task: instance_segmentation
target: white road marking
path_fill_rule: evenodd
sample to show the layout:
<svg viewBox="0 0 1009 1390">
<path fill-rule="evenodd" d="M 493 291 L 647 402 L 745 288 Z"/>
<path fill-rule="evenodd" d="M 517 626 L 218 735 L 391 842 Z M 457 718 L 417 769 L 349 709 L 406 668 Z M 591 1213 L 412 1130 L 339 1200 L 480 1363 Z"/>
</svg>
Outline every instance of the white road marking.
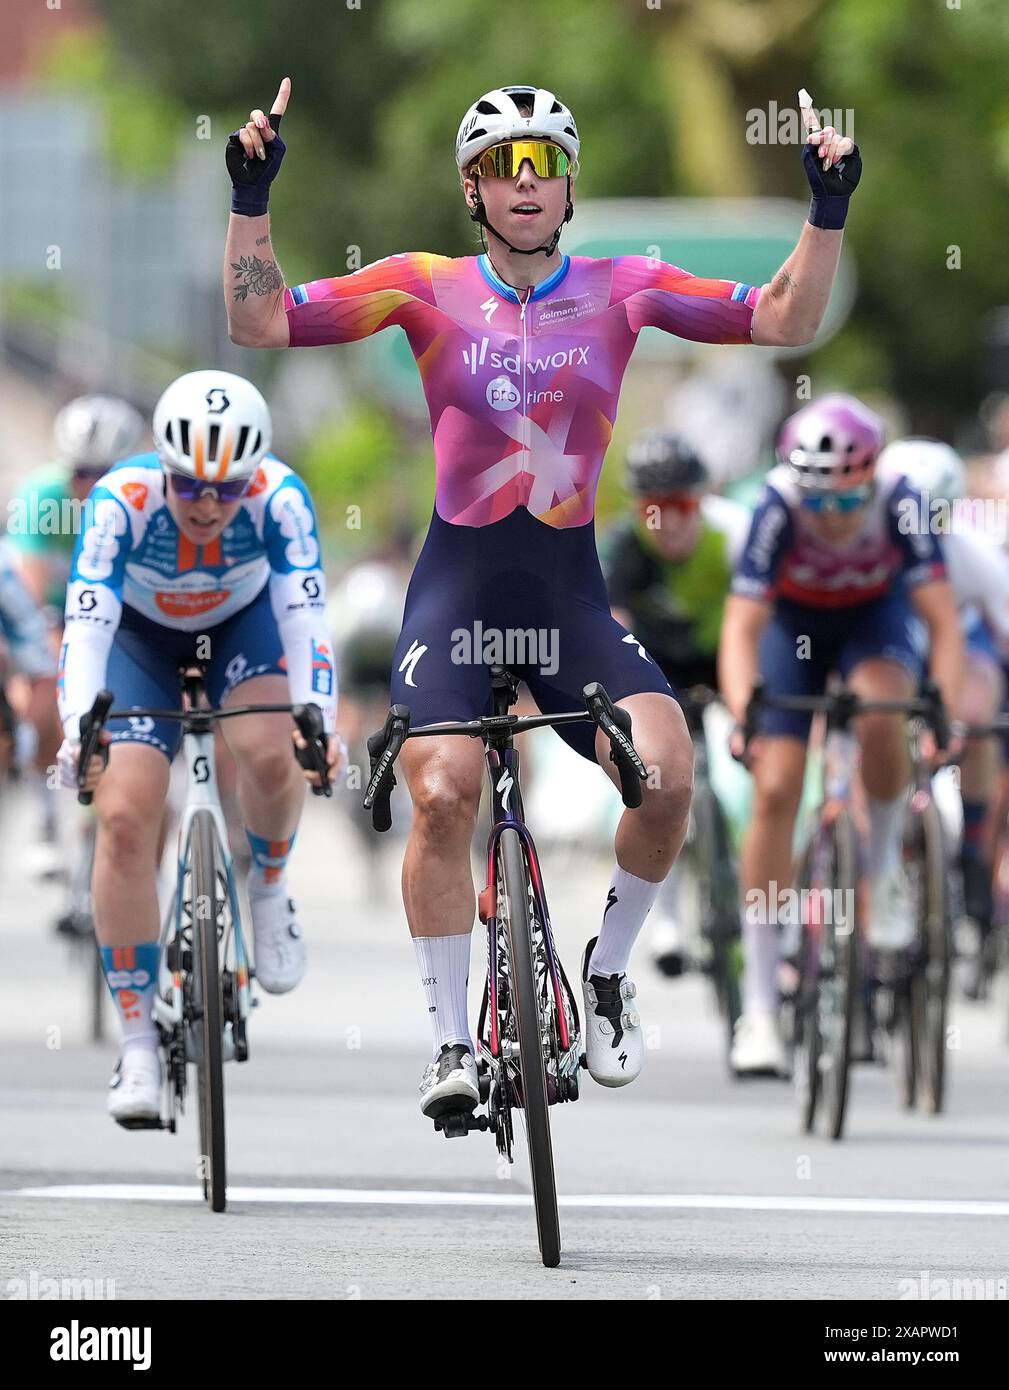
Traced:
<svg viewBox="0 0 1009 1390">
<path fill-rule="evenodd" d="M 798 1197 L 734 1194 L 643 1194 L 560 1194 L 558 1201 L 560 1207 L 580 1208 L 761 1211 L 843 1214 L 877 1214 L 934 1216 L 1009 1217 L 1009 1201 L 916 1199 L 857 1197 Z M 338 1189 L 299 1187 L 233 1187 L 228 1188 L 228 1199 L 235 1203 L 317 1204 L 332 1205 L 525 1207 L 531 1205 L 531 1196 L 517 1193 L 380 1189 Z M 0 1190 L 0 1197 L 120 1201 L 203 1202 L 201 1188 L 166 1184 L 75 1184 Z"/>
</svg>

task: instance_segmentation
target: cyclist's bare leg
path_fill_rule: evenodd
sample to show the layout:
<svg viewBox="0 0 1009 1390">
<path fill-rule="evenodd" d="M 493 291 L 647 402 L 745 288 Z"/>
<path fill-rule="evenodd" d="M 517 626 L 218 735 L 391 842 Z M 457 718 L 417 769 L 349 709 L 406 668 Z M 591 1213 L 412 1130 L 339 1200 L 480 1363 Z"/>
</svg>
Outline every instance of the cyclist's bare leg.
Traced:
<svg viewBox="0 0 1009 1390">
<path fill-rule="evenodd" d="M 457 737 L 431 738 L 408 740 L 399 756 L 413 804 L 413 819 L 402 871 L 403 895 L 411 936 L 454 936 L 472 931 L 475 907 L 470 855 L 479 803 L 484 762 L 481 742 Z"/>
<path fill-rule="evenodd" d="M 161 752 L 148 745 L 124 742 L 111 744 L 109 765 L 98 784 L 93 800 L 97 823 L 92 890 L 98 940 L 102 946 L 121 947 L 158 940 L 160 926 L 156 877 L 163 808 L 168 788 L 169 762 Z"/>
<path fill-rule="evenodd" d="M 989 723 L 996 718 L 1004 697 L 1005 681 L 1000 667 L 987 658 L 969 652 L 957 717 L 966 724 Z M 961 761 L 961 792 L 964 802 L 991 803 L 995 796 L 996 783 L 1002 760 L 1000 740 L 992 738 L 967 741 Z M 990 851 L 986 844 L 986 858 L 990 859 Z"/>
<path fill-rule="evenodd" d="M 687 830 L 693 782 L 693 746 L 682 711 L 674 699 L 657 693 L 639 693 L 617 702 L 631 714 L 633 742 L 650 775 L 642 787 L 642 805 L 624 809 L 615 838 L 616 864 L 602 912 L 601 924 L 588 968 L 590 975 L 608 977 L 627 973 L 632 948 L 661 886 L 683 844 Z M 596 736 L 596 759 L 618 787 L 619 771 L 611 760 L 609 740 L 600 730 Z"/>
<path fill-rule="evenodd" d="M 453 1098 L 468 1109 L 477 1099 L 467 1004 L 467 985 L 475 904 L 470 855 L 480 796 L 483 754 L 481 743 L 457 737 L 408 741 L 399 756 L 413 804 L 413 817 L 402 870 L 403 898 L 432 1030 L 432 1061 L 439 1064 L 435 1072 L 426 1072 L 422 1086 L 422 1109 L 436 1098 Z"/>
<path fill-rule="evenodd" d="M 751 742 L 749 756 L 754 785 L 754 796 L 751 817 L 741 849 L 742 929 L 745 963 L 743 1008 L 745 1013 L 771 1013 L 776 1009 L 778 943 L 779 895 L 792 886 L 792 843 L 795 820 L 801 798 L 807 750 L 805 741 L 797 737 L 760 735 Z"/>
<path fill-rule="evenodd" d="M 984 937 L 990 929 L 993 912 L 992 871 L 996 826 L 1002 823 L 995 819 L 996 790 L 1002 757 L 1001 739 L 987 738 L 966 741 L 961 762 L 960 790 L 963 810 L 963 831 L 960 853 L 966 915 L 976 922 Z M 1004 697 L 1005 682 L 1001 668 L 985 654 L 969 651 L 957 715 L 965 724 L 990 723 L 997 715 Z"/>
<path fill-rule="evenodd" d="M 221 722 L 220 729 L 237 765 L 237 797 L 246 828 L 261 839 L 277 842 L 290 839 L 295 833 L 304 803 L 304 778 L 294 756 L 291 715 L 278 713 L 249 715 Z M 286 678 L 277 674 L 252 677 L 229 692 L 222 703 L 223 707 L 286 702 L 291 698 Z"/>
<path fill-rule="evenodd" d="M 894 872 L 899 864 L 900 829 L 903 815 L 903 794 L 908 785 L 911 772 L 906 730 L 906 719 L 903 715 L 869 714 L 859 718 L 855 727 L 862 751 L 861 782 L 867 796 L 869 828 L 868 843 L 870 881 Z M 850 673 L 847 684 L 861 698 L 867 701 L 905 700 L 912 696 L 915 682 L 908 670 L 899 663 L 881 658 L 874 658 L 861 663 Z"/>
<path fill-rule="evenodd" d="M 615 848 L 618 865 L 638 877 L 651 882 L 662 882 L 681 849 L 686 836 L 693 783 L 693 746 L 680 706 L 669 697 L 656 693 L 640 693 L 616 702 L 632 716 L 632 740 L 650 775 L 643 787 L 642 806 L 624 810 L 616 833 Z M 596 737 L 596 755 L 601 767 L 619 788 L 619 772 L 610 758 L 610 742 L 600 730 Z"/>
</svg>

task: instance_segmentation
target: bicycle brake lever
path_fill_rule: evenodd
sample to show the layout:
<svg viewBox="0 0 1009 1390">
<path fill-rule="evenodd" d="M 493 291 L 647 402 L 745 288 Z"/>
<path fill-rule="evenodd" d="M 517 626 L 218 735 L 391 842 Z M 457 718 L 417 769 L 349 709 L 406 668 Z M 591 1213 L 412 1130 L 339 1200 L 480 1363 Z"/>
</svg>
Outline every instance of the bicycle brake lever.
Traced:
<svg viewBox="0 0 1009 1390">
<path fill-rule="evenodd" d="M 611 748 L 610 757 L 617 767 L 620 778 L 622 800 L 630 809 L 640 806 L 642 799 L 641 782 L 647 779 L 647 770 L 632 742 L 632 720 L 629 712 L 615 705 L 601 684 L 595 682 L 586 686 L 583 691 L 587 711 L 609 740 Z"/>
<path fill-rule="evenodd" d="M 327 760 L 327 751 L 323 720 L 319 707 L 313 703 L 292 707 L 292 717 L 308 747 L 302 748 L 295 746 L 295 758 L 303 769 L 316 772 L 319 777 L 319 786 L 312 785 L 312 795 L 332 797 L 332 787 Z"/>
<path fill-rule="evenodd" d="M 83 789 L 91 759 L 97 753 L 102 757 L 104 764 L 108 764 L 108 749 L 99 740 L 113 702 L 113 693 L 104 688 L 97 695 L 90 709 L 80 716 L 80 749 L 77 774 L 78 803 L 89 807 L 93 800 L 93 792 Z"/>
<path fill-rule="evenodd" d="M 386 832 L 391 826 L 391 793 L 398 783 L 392 768 L 406 738 L 410 727 L 410 708 L 399 703 L 391 708 L 382 729 L 369 737 L 367 741 L 370 762 L 371 774 L 363 801 L 364 810 L 371 810 L 373 826 L 378 832 Z"/>
</svg>

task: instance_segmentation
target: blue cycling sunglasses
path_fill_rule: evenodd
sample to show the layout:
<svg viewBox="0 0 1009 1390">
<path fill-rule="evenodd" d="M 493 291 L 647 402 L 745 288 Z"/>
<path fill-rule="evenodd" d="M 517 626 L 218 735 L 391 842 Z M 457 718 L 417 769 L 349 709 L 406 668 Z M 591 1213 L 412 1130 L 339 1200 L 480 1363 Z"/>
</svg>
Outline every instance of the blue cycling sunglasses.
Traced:
<svg viewBox="0 0 1009 1390">
<path fill-rule="evenodd" d="M 841 514 L 850 513 L 866 503 L 872 495 L 872 483 L 844 493 L 813 493 L 802 497 L 801 501 L 804 508 L 815 513 L 834 512 Z"/>
</svg>

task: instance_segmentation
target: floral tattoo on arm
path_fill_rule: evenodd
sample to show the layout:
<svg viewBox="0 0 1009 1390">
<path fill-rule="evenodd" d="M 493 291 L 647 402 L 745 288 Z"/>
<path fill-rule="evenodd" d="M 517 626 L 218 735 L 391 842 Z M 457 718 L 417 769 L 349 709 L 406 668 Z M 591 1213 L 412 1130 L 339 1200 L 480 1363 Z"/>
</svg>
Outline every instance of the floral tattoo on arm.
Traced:
<svg viewBox="0 0 1009 1390">
<path fill-rule="evenodd" d="M 284 283 L 280 270 L 275 261 L 264 261 L 257 255 L 241 256 L 240 261 L 231 263 L 236 279 L 239 283 L 234 287 L 234 300 L 244 301 L 250 292 L 258 296 L 264 296 L 283 289 Z"/>
</svg>

